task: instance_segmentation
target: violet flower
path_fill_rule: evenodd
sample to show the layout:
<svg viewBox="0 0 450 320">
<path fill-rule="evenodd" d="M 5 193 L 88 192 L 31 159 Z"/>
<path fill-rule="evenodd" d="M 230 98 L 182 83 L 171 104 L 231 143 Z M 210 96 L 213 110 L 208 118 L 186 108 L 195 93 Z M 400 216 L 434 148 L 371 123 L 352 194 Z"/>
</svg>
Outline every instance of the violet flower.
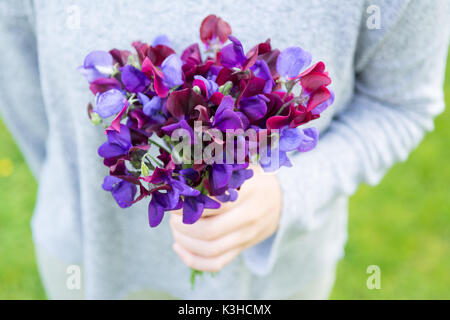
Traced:
<svg viewBox="0 0 450 320">
<path fill-rule="evenodd" d="M 184 197 L 183 212 L 183 223 L 188 224 L 192 224 L 196 222 L 200 218 L 202 214 L 204 209 L 216 209 L 220 208 L 220 203 L 207 196 L 203 194 L 199 194 L 198 196 L 192 197 Z"/>
<path fill-rule="evenodd" d="M 183 63 L 179 57 L 175 54 L 171 54 L 163 61 L 161 65 L 161 69 L 163 74 L 163 83 L 169 88 L 173 88 L 177 86 L 182 85 L 184 82 L 182 78 L 182 65 Z"/>
<path fill-rule="evenodd" d="M 122 71 L 121 72 L 121 78 L 124 85 L 127 91 L 135 93 L 141 92 L 145 92 L 151 83 L 150 81 L 144 73 L 133 66 L 130 65 L 126 65 L 118 70 Z"/>
<path fill-rule="evenodd" d="M 257 60 L 254 65 L 249 69 L 254 72 L 255 76 L 256 76 L 265 80 L 266 82 L 264 89 L 264 93 L 271 93 L 275 83 L 271 74 L 268 64 L 263 60 Z"/>
<path fill-rule="evenodd" d="M 93 111 L 97 113 L 101 118 L 107 118 L 118 113 L 123 109 L 126 102 L 126 99 L 124 95 L 120 90 L 116 89 L 111 89 L 103 93 L 98 93 L 96 96 L 96 105 Z"/>
<path fill-rule="evenodd" d="M 220 61 L 222 65 L 228 68 L 243 68 L 244 64 L 247 59 L 244 52 L 243 47 L 240 41 L 236 38 L 232 36 L 227 37 L 232 43 L 227 45 L 222 48 L 221 52 Z"/>
<path fill-rule="evenodd" d="M 99 78 L 108 77 L 113 71 L 113 58 L 110 53 L 103 51 L 91 51 L 85 58 L 83 65 L 78 67 L 78 70 L 85 76 L 89 83 L 94 81 Z"/>
<path fill-rule="evenodd" d="M 279 140 L 277 146 L 268 147 L 265 154 L 261 152 L 259 163 L 265 172 L 271 172 L 277 170 L 282 166 L 291 167 L 292 165 L 286 153 L 288 152 L 296 150 L 300 152 L 306 152 L 312 150 L 317 145 L 318 139 L 318 132 L 316 128 L 308 128 L 304 129 L 296 128 L 291 128 L 285 125 L 280 131 Z"/>
<path fill-rule="evenodd" d="M 135 196 L 137 192 L 137 188 L 134 184 L 116 177 L 112 176 L 106 176 L 102 185 L 103 189 L 111 192 L 113 197 L 117 203 L 121 208 L 126 208 L 131 206 L 134 200 Z"/>
<path fill-rule="evenodd" d="M 255 121 L 260 119 L 264 117 L 267 112 L 267 102 L 270 100 L 262 94 L 258 94 L 258 95 L 246 98 L 241 99 L 239 106 L 239 110 L 243 112 L 247 117 L 251 121 Z"/>
<path fill-rule="evenodd" d="M 141 103 L 143 106 L 143 110 L 144 114 L 150 117 L 150 118 L 158 123 L 162 123 L 165 121 L 165 117 L 161 114 L 162 106 L 162 100 L 160 97 L 156 96 L 150 98 L 145 95 L 141 93 L 138 93 L 138 98 Z"/>
<path fill-rule="evenodd" d="M 238 114 L 234 110 L 234 99 L 230 96 L 224 96 L 215 114 L 212 126 L 213 127 L 225 132 L 227 129 L 234 130 L 238 129 L 242 129 L 243 127 L 242 121 Z"/>
<path fill-rule="evenodd" d="M 171 43 L 169 39 L 166 35 L 158 35 L 153 41 L 152 46 L 163 45 L 168 46 L 166 47 L 171 47 Z"/>
<path fill-rule="evenodd" d="M 211 97 L 214 93 L 218 91 L 219 87 L 217 83 L 213 80 L 211 80 L 207 79 L 200 75 L 195 75 L 194 77 L 193 86 L 197 86 L 201 89 L 203 94 L 205 94 L 207 98 Z"/>
<path fill-rule="evenodd" d="M 289 80 L 294 78 L 298 76 L 302 71 L 306 67 L 311 64 L 312 57 L 310 53 L 306 51 L 299 47 L 289 47 L 281 52 L 278 57 L 276 66 L 278 74 L 283 78 Z"/>
<path fill-rule="evenodd" d="M 98 150 L 98 154 L 105 159 L 127 155 L 129 151 L 132 146 L 131 137 L 129 129 L 127 126 L 120 124 L 120 132 L 113 130 L 107 130 L 107 142 L 101 145 Z"/>
</svg>

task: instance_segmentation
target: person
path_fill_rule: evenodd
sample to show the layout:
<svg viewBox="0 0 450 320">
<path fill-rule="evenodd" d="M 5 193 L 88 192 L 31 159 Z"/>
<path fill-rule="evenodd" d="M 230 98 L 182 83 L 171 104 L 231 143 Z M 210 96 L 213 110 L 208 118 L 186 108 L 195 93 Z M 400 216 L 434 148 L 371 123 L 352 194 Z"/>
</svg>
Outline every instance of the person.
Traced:
<svg viewBox="0 0 450 320">
<path fill-rule="evenodd" d="M 80 0 L 75 3 L 35 0 L 1 0 L 0 37 L 2 46 L 0 64 L 1 115 L 20 147 L 39 185 L 32 227 L 39 268 L 48 297 L 59 299 L 183 298 L 188 299 L 327 299 L 333 286 L 336 264 L 343 255 L 346 238 L 348 198 L 361 183 L 376 184 L 394 163 L 405 160 L 427 132 L 433 129 L 433 118 L 444 110 L 442 87 L 449 36 L 450 3 L 446 0 L 384 1 L 380 0 L 320 1 L 222 1 L 192 0 L 156 2 L 136 0 L 131 3 L 111 0 Z M 294 168 L 282 168 L 274 175 L 265 175 L 258 171 L 244 186 L 237 202 L 226 205 L 215 214 L 203 216 L 195 225 L 183 225 L 179 215 L 167 213 L 162 224 L 153 230 L 148 227 L 145 201 L 125 210 L 118 208 L 110 194 L 102 190 L 101 183 L 107 172 L 96 152 L 104 138 L 101 128 L 92 126 L 86 116 L 86 105 L 92 98 L 83 78 L 76 70 L 89 51 L 129 47 L 134 40 L 149 41 L 161 33 L 168 36 L 177 52 L 198 39 L 198 30 L 201 20 L 212 12 L 226 20 L 247 49 L 270 37 L 275 48 L 300 46 L 311 53 L 315 61 L 324 61 L 331 77 L 336 102 L 311 124 L 319 128 L 321 137 L 316 150 L 292 157 Z M 190 287 L 188 266 L 204 271 L 221 271 L 214 277 L 205 276 L 197 280 L 194 291 Z M 79 286 L 68 283 L 76 273 L 72 270 L 78 270 L 82 280 Z"/>
</svg>

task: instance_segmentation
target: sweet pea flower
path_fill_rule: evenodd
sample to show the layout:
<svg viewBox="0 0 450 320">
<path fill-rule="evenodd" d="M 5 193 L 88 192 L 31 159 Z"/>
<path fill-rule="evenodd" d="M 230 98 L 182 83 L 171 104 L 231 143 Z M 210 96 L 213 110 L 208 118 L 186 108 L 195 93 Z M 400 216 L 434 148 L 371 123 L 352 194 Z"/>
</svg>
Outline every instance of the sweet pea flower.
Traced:
<svg viewBox="0 0 450 320">
<path fill-rule="evenodd" d="M 107 191 L 110 191 L 113 197 L 117 203 L 121 208 L 125 208 L 130 207 L 133 203 L 135 196 L 137 192 L 137 188 L 134 184 L 114 176 L 106 176 L 102 185 L 103 189 Z"/>
<path fill-rule="evenodd" d="M 208 50 L 211 45 L 218 44 L 222 44 L 227 41 L 228 37 L 231 33 L 231 28 L 229 24 L 221 18 L 214 15 L 208 15 L 202 22 L 200 29 L 200 36 L 201 40 L 205 45 Z"/>
<path fill-rule="evenodd" d="M 296 78 L 302 71 L 306 67 L 311 64 L 312 57 L 310 53 L 306 51 L 299 47 L 289 47 L 281 52 L 278 57 L 276 67 L 278 73 L 282 79 L 290 80 Z"/>
<path fill-rule="evenodd" d="M 177 54 L 171 54 L 165 59 L 161 65 L 161 69 L 163 74 L 163 82 L 168 88 L 172 88 L 183 84 L 184 82 L 182 78 L 182 65 L 183 63 Z"/>
<path fill-rule="evenodd" d="M 120 124 L 120 132 L 113 130 L 107 130 L 107 142 L 101 145 L 98 150 L 98 154 L 105 159 L 123 156 L 126 156 L 132 146 L 130 131 L 127 126 Z"/>
<path fill-rule="evenodd" d="M 135 93 L 141 92 L 145 92 L 151 83 L 144 73 L 133 66 L 129 65 L 125 65 L 125 66 L 119 69 L 121 73 L 121 78 L 124 85 L 127 91 Z"/>
<path fill-rule="evenodd" d="M 215 114 L 214 119 L 212 125 L 213 128 L 216 128 L 224 132 L 228 129 L 236 130 L 237 129 L 242 129 L 243 125 L 242 121 L 237 112 L 234 111 L 234 99 L 230 96 L 224 96 Z"/>
<path fill-rule="evenodd" d="M 268 64 L 263 60 L 257 60 L 254 65 L 249 69 L 254 72 L 255 76 L 264 79 L 266 82 L 264 88 L 264 93 L 268 93 L 272 92 L 272 88 L 274 87 L 275 83 L 271 74 Z"/>
<path fill-rule="evenodd" d="M 162 106 L 162 100 L 160 97 L 156 96 L 152 97 L 151 99 L 145 95 L 141 93 L 138 93 L 138 98 L 141 103 L 143 106 L 143 110 L 144 114 L 148 116 L 153 120 L 159 123 L 163 123 L 165 121 L 165 117 L 161 114 Z"/>
<path fill-rule="evenodd" d="M 183 63 L 181 59 L 175 54 L 171 54 L 162 62 L 161 66 L 161 70 L 156 67 L 148 57 L 143 60 L 142 67 L 142 72 L 149 78 L 153 78 L 154 82 L 154 89 L 158 96 L 162 98 L 166 97 L 169 93 L 170 89 L 181 85 L 184 83 L 183 78 L 183 74 L 182 67 Z"/>
<path fill-rule="evenodd" d="M 153 41 L 152 46 L 163 45 L 169 47 L 171 47 L 171 42 L 167 36 L 165 35 L 158 35 Z"/>
<path fill-rule="evenodd" d="M 203 194 L 199 194 L 198 196 L 188 196 L 184 197 L 183 210 L 183 223 L 188 224 L 192 224 L 196 222 L 201 216 L 205 208 L 206 209 L 216 209 L 220 208 L 220 203 L 207 196 Z"/>
<path fill-rule="evenodd" d="M 194 77 L 193 86 L 195 86 L 199 87 L 202 92 L 202 94 L 206 95 L 207 98 L 211 97 L 214 93 L 218 91 L 219 87 L 217 83 L 213 80 L 211 80 L 207 79 L 200 75 L 195 75 Z"/>
<path fill-rule="evenodd" d="M 120 112 L 123 108 L 126 102 L 126 99 L 124 95 L 120 90 L 116 89 L 112 89 L 102 93 L 97 93 L 96 98 L 96 105 L 93 111 L 97 113 L 101 118 L 107 118 Z"/>
<path fill-rule="evenodd" d="M 270 100 L 262 94 L 258 94 L 258 95 L 246 98 L 241 99 L 239 103 L 239 110 L 243 112 L 247 117 L 251 121 L 255 121 L 260 119 L 264 117 L 267 112 L 267 102 Z"/>
<path fill-rule="evenodd" d="M 312 150 L 317 145 L 318 139 L 318 132 L 316 128 L 308 128 L 304 129 L 296 128 L 291 128 L 286 126 L 282 128 L 281 127 L 278 144 L 274 146 L 268 147 L 266 154 L 261 154 L 259 163 L 265 172 L 272 172 L 278 169 L 282 166 L 291 167 L 292 165 L 286 153 L 292 151 L 306 152 Z"/>
<path fill-rule="evenodd" d="M 113 58 L 110 53 L 103 51 L 93 51 L 88 54 L 85 58 L 83 65 L 78 67 L 78 70 L 85 76 L 89 83 L 94 81 L 99 78 L 103 78 L 109 76 L 113 71 Z"/>
</svg>

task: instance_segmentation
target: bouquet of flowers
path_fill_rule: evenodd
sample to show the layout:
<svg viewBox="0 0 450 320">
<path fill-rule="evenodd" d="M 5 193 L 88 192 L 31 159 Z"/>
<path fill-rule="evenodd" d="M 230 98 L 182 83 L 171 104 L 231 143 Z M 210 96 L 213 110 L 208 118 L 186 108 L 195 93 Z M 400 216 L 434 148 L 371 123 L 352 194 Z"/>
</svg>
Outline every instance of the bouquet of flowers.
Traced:
<svg viewBox="0 0 450 320">
<path fill-rule="evenodd" d="M 135 53 L 127 50 L 94 51 L 88 54 L 79 70 L 86 78 L 95 97 L 95 104 L 88 103 L 88 114 L 94 124 L 104 124 L 107 141 L 97 149 L 109 171 L 103 182 L 103 189 L 110 192 L 120 208 L 126 208 L 143 199 L 149 199 L 148 217 L 151 228 L 159 225 L 166 211 L 183 209 L 183 223 L 192 224 L 199 219 L 205 209 L 218 209 L 221 202 L 236 200 L 241 185 L 253 175 L 249 163 L 259 164 L 266 172 L 277 170 L 280 166 L 291 166 L 287 153 L 291 151 L 305 152 L 315 148 L 319 135 L 315 128 L 301 128 L 305 124 L 317 118 L 334 101 L 334 94 L 326 87 L 332 82 L 322 61 L 311 66 L 311 54 L 299 47 L 290 47 L 282 51 L 271 47 L 270 39 L 258 44 L 245 53 L 242 43 L 233 36 L 229 24 L 215 15 L 210 15 L 203 20 L 200 29 L 200 38 L 204 45 L 203 51 L 197 43 L 188 46 L 179 56 L 172 48 L 167 36 L 158 36 L 151 45 L 138 41 L 132 43 Z"/>
</svg>

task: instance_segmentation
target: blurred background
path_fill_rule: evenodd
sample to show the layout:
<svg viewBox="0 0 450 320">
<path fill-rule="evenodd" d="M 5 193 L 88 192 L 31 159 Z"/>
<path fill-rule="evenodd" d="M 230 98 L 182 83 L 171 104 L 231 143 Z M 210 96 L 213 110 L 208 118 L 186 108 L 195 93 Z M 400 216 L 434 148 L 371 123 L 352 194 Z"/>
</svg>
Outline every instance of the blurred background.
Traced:
<svg viewBox="0 0 450 320">
<path fill-rule="evenodd" d="M 350 202 L 349 238 L 344 259 L 339 263 L 336 282 L 331 299 L 450 299 L 450 111 L 448 107 L 446 111 L 437 118 L 434 132 L 428 134 L 419 147 L 410 156 L 406 162 L 395 165 L 388 173 L 377 187 L 361 186 Z M 0 118 L 0 299 L 46 299 L 40 280 L 35 261 L 30 224 L 37 189 L 37 185 L 11 136 Z M 381 288 L 369 290 L 366 284 L 368 277 L 366 270 L 369 265 L 378 265 L 381 271 Z M 446 105 L 450 106 L 450 56 L 447 65 L 445 88 Z"/>
</svg>

